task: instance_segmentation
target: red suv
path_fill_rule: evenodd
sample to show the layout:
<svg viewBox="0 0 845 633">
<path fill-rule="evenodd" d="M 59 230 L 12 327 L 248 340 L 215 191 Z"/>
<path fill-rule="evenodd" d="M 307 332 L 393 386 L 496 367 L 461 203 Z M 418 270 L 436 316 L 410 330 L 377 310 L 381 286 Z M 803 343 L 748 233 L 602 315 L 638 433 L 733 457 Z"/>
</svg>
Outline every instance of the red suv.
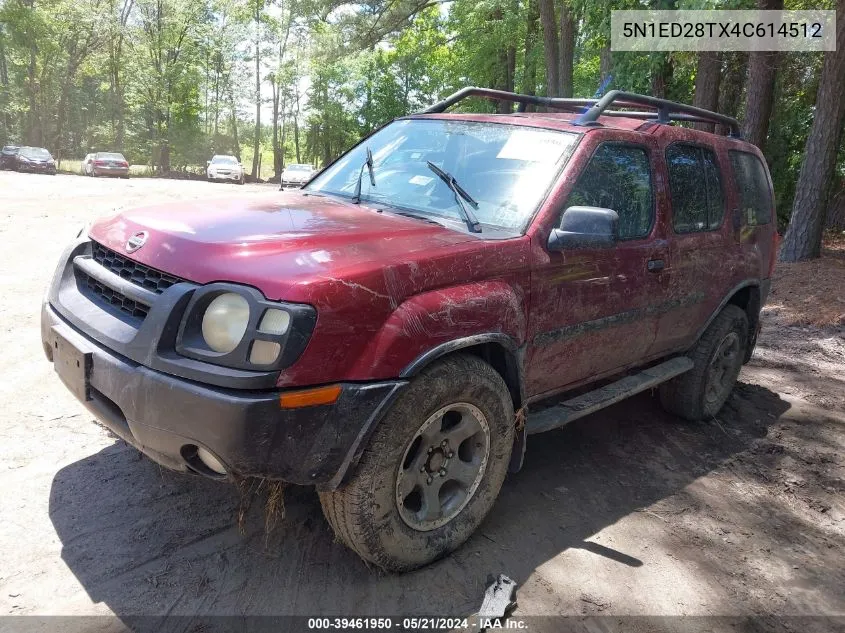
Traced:
<svg viewBox="0 0 845 633">
<path fill-rule="evenodd" d="M 394 571 L 416 568 L 453 550 L 472 534 L 491 508 L 507 473 L 521 467 L 528 434 L 551 430 L 629 395 L 657 386 L 665 408 L 687 419 L 709 418 L 722 407 L 755 343 L 761 307 L 768 294 L 777 240 L 770 175 L 758 149 L 740 139 L 735 119 L 656 98 L 614 91 L 599 100 L 553 99 L 469 87 L 422 113 L 395 120 L 354 147 L 298 191 L 215 202 L 186 202 L 138 209 L 101 220 L 79 235 L 63 255 L 43 307 L 42 334 L 45 351 L 68 388 L 113 432 L 164 466 L 216 478 L 252 476 L 317 487 L 325 515 L 338 537 L 365 560 Z M 515 101 L 518 111 L 505 114 L 446 113 L 446 109 L 469 96 Z M 725 129 L 725 136 L 670 124 L 677 121 Z"/>
</svg>

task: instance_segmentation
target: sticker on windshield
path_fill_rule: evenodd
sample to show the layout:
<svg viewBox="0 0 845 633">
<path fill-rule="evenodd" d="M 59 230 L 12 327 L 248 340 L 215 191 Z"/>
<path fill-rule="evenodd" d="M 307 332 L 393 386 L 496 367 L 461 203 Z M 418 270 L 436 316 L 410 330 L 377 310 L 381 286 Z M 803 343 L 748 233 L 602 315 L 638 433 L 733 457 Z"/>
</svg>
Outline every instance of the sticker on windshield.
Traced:
<svg viewBox="0 0 845 633">
<path fill-rule="evenodd" d="M 567 144 L 564 139 L 567 138 L 556 134 L 550 134 L 528 130 L 514 130 L 497 155 L 497 159 L 510 159 L 546 163 L 556 163 L 562 155 Z"/>
<path fill-rule="evenodd" d="M 434 179 L 431 177 L 421 175 L 417 175 L 410 178 L 409 183 L 415 185 L 424 186 L 430 183 Z"/>
</svg>

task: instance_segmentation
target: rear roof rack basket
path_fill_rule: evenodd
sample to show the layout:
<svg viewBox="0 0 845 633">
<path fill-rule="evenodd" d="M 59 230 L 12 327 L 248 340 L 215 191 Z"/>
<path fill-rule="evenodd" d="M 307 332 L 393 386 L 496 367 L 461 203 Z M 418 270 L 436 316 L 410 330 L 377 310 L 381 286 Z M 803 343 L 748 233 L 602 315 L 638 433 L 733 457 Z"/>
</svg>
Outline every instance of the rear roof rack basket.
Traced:
<svg viewBox="0 0 845 633">
<path fill-rule="evenodd" d="M 584 126 L 599 125 L 598 120 L 599 116 L 609 116 L 633 118 L 667 124 L 673 121 L 698 122 L 723 125 L 728 127 L 730 137 L 740 138 L 739 122 L 734 118 L 704 109 L 650 96 L 616 90 L 612 90 L 599 99 L 562 98 L 527 95 L 493 89 L 474 87 L 466 87 L 424 110 L 420 113 L 441 113 L 450 107 L 469 97 L 479 97 L 513 102 L 518 103 L 518 112 L 525 112 L 526 106 L 531 105 L 581 114 L 571 123 Z M 652 111 L 609 110 L 612 105 L 618 108 L 644 107 L 654 109 Z"/>
</svg>

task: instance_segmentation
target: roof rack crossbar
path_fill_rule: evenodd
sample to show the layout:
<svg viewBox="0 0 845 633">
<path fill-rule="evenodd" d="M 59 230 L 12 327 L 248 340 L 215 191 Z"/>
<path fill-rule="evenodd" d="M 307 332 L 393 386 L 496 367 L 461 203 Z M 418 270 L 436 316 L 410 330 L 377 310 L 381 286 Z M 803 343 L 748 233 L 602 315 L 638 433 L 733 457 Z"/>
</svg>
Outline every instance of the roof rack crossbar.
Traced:
<svg viewBox="0 0 845 633">
<path fill-rule="evenodd" d="M 734 118 L 701 108 L 654 97 L 616 90 L 612 90 L 596 102 L 573 123 L 580 125 L 590 125 L 595 123 L 600 115 L 606 114 L 606 110 L 617 102 L 630 103 L 655 108 L 657 112 L 657 121 L 665 123 L 674 120 L 704 122 L 714 124 L 721 124 L 727 126 L 730 131 L 729 136 L 740 137 L 739 122 Z"/>
<path fill-rule="evenodd" d="M 439 102 L 421 111 L 422 114 L 437 113 L 443 112 L 450 107 L 465 99 L 472 97 L 479 97 L 514 102 L 519 104 L 518 111 L 524 112 L 527 105 L 532 105 L 573 112 L 579 112 L 585 107 L 593 105 L 597 100 L 591 99 L 569 99 L 520 94 L 493 89 L 474 87 L 465 87 Z"/>
<path fill-rule="evenodd" d="M 520 94 L 501 90 L 475 87 L 465 87 L 439 102 L 422 111 L 422 114 L 441 113 L 461 101 L 471 97 L 479 97 L 513 102 L 518 104 L 517 112 L 524 112 L 529 105 L 582 114 L 572 122 L 577 125 L 596 125 L 600 116 L 611 116 L 650 120 L 666 124 L 672 121 L 699 122 L 728 126 L 730 137 L 740 137 L 739 122 L 734 118 L 704 109 L 654 97 L 616 90 L 610 91 L 600 99 L 562 98 Z M 608 110 L 612 106 L 627 108 L 639 106 L 654 108 L 655 111 L 643 112 L 634 112 L 619 110 Z"/>
</svg>

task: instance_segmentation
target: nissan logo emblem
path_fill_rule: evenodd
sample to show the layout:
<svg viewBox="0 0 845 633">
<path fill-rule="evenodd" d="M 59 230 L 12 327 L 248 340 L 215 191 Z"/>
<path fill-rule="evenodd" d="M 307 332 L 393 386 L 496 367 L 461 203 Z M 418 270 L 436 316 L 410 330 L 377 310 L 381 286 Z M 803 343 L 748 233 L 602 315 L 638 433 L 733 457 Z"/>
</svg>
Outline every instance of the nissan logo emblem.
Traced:
<svg viewBox="0 0 845 633">
<path fill-rule="evenodd" d="M 141 231 L 131 236 L 127 242 L 125 248 L 127 252 L 131 253 L 136 251 L 142 247 L 146 242 L 148 238 L 148 233 L 145 231 Z"/>
</svg>

